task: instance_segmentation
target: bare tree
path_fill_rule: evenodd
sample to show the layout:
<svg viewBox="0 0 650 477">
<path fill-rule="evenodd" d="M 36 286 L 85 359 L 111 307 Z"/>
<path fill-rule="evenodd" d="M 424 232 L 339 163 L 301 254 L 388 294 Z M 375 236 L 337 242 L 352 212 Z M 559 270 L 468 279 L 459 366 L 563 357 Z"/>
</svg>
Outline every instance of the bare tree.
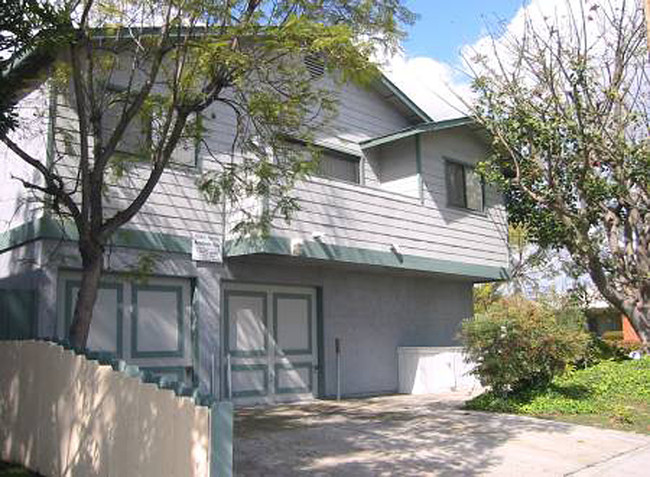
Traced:
<svg viewBox="0 0 650 477">
<path fill-rule="evenodd" d="M 490 54 L 473 58 L 474 89 L 478 97 L 472 113 L 492 136 L 494 155 L 482 166 L 485 177 L 504 189 L 511 223 L 525 225 L 533 240 L 542 247 L 568 250 L 575 264 L 587 273 L 603 297 L 627 316 L 646 346 L 650 344 L 650 80 L 643 7 L 640 0 L 600 1 L 580 0 L 566 4 L 566 14 L 545 18 L 541 24 L 528 18 L 522 35 L 509 34 L 494 39 Z"/>
</svg>

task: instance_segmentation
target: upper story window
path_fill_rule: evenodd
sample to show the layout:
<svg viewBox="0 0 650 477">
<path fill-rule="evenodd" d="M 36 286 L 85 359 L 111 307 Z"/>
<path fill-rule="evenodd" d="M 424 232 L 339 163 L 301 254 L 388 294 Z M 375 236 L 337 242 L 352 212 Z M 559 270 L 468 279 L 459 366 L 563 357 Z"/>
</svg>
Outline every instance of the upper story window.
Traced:
<svg viewBox="0 0 650 477">
<path fill-rule="evenodd" d="M 318 164 L 318 168 L 314 171 L 314 175 L 319 177 L 359 184 L 361 183 L 360 166 L 361 159 L 357 156 L 340 151 L 316 145 L 309 147 L 304 141 L 295 139 L 288 138 L 289 147 L 294 151 L 305 155 L 304 160 L 313 160 L 312 152 L 317 149 Z M 279 154 L 278 160 L 282 160 L 282 154 Z"/>
<path fill-rule="evenodd" d="M 459 207 L 477 211 L 484 211 L 484 185 L 482 179 L 473 167 L 460 163 L 447 160 L 445 164 L 446 174 L 447 198 L 447 202 L 449 206 Z"/>
<path fill-rule="evenodd" d="M 360 184 L 360 158 L 358 157 L 329 149 L 323 149 L 319 155 L 319 169 L 316 174 L 322 177 L 332 179 Z"/>
</svg>

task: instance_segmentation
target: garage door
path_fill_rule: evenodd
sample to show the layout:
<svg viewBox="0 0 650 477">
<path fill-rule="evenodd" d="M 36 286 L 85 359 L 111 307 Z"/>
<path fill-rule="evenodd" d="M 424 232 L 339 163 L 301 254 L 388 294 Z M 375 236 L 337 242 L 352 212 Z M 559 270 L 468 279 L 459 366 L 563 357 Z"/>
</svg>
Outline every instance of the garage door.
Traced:
<svg viewBox="0 0 650 477">
<path fill-rule="evenodd" d="M 184 380 L 189 377 L 192 365 L 190 326 L 191 316 L 191 288 L 189 279 L 148 277 L 144 280 L 135 281 L 109 275 L 102 278 L 87 344 L 88 349 L 110 353 L 117 357 L 161 375 L 168 375 Z M 60 276 L 58 301 L 59 305 L 58 336 L 67 336 L 76 303 L 80 282 L 80 275 L 72 273 L 65 273 Z"/>
<path fill-rule="evenodd" d="M 310 288 L 276 287 L 232 283 L 227 285 L 224 294 L 224 333 L 223 340 L 225 353 L 224 366 L 224 388 L 229 396 L 237 403 L 282 402 L 313 398 L 317 393 L 317 364 L 316 309 L 315 290 Z"/>
</svg>

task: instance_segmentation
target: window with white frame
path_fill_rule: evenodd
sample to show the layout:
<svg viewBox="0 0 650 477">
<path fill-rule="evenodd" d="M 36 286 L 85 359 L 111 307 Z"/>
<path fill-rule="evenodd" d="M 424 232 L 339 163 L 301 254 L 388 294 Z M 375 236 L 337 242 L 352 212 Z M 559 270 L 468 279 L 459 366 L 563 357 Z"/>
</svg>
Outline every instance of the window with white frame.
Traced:
<svg viewBox="0 0 650 477">
<path fill-rule="evenodd" d="M 476 211 L 484 211 L 484 185 L 480 176 L 476 171 L 474 167 L 458 162 L 446 160 L 445 164 L 447 195 L 447 202 L 448 206 L 463 208 Z"/>
</svg>

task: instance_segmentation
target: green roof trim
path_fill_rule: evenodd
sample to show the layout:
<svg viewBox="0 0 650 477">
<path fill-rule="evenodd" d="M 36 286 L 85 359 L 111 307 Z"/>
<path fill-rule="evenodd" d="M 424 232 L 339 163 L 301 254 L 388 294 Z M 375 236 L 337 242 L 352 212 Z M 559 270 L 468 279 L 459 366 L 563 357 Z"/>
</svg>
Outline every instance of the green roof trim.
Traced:
<svg viewBox="0 0 650 477">
<path fill-rule="evenodd" d="M 367 140 L 360 143 L 362 149 L 366 149 L 378 146 L 427 132 L 433 132 L 460 127 L 475 126 L 477 125 L 473 118 L 469 117 L 462 117 L 441 121 L 433 121 L 421 124 L 392 133 Z"/>
<path fill-rule="evenodd" d="M 433 120 L 427 113 L 418 106 L 398 87 L 391 81 L 382 73 L 381 78 L 381 83 L 394 95 L 409 109 L 425 123 L 432 122 Z"/>
<path fill-rule="evenodd" d="M 444 274 L 476 279 L 476 281 L 495 281 L 507 279 L 509 274 L 506 268 L 431 258 L 413 255 L 402 255 L 392 252 L 322 243 L 318 241 L 305 241 L 299 256 L 305 258 L 367 265 L 440 274 Z M 48 217 L 43 217 L 34 221 L 23 224 L 0 234 L 0 254 L 24 244 L 41 239 L 77 241 L 77 234 L 73 224 L 69 221 L 60 222 Z M 161 233 L 129 229 L 119 229 L 111 241 L 112 246 L 191 255 L 192 246 L 190 238 Z M 271 236 L 264 239 L 246 239 L 227 241 L 225 248 L 225 256 L 230 257 L 261 254 L 292 256 L 290 238 L 277 236 Z"/>
<path fill-rule="evenodd" d="M 509 278 L 507 268 L 482 265 L 410 255 L 402 255 L 392 252 L 329 244 L 316 241 L 304 241 L 301 252 L 297 257 L 368 265 L 441 274 L 453 275 L 477 279 L 477 281 L 494 281 L 503 280 Z M 271 236 L 265 239 L 245 239 L 227 242 L 225 249 L 228 257 L 262 254 L 267 254 L 293 256 L 291 252 L 291 240 L 285 237 Z"/>
<path fill-rule="evenodd" d="M 75 241 L 79 238 L 76 229 L 71 221 L 59 221 L 47 216 L 44 216 L 35 220 L 17 226 L 0 234 L 0 253 L 4 252 L 29 242 L 41 239 Z M 119 229 L 110 241 L 110 245 L 115 246 L 175 253 L 191 254 L 191 238 L 168 234 L 129 229 Z"/>
</svg>

